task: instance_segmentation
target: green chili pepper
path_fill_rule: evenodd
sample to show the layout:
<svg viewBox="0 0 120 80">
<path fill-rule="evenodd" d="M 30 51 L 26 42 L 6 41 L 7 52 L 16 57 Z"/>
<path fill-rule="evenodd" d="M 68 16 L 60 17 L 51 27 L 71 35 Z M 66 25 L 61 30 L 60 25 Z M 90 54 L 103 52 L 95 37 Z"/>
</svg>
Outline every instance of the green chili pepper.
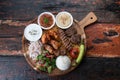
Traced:
<svg viewBox="0 0 120 80">
<path fill-rule="evenodd" d="M 82 43 L 79 48 L 80 52 L 76 60 L 76 62 L 78 65 L 81 61 L 84 54 L 85 47 L 86 46 Z"/>
</svg>

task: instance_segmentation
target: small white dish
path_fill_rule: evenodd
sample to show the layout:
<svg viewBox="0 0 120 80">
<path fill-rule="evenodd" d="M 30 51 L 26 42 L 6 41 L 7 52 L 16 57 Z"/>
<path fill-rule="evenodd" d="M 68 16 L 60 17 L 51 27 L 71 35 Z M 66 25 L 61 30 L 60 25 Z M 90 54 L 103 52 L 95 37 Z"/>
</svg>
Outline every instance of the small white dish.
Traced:
<svg viewBox="0 0 120 80">
<path fill-rule="evenodd" d="M 42 27 L 40 28 L 47 30 L 52 28 L 55 24 L 55 18 L 53 14 L 49 12 L 45 12 L 41 13 L 38 17 L 38 21 L 37 19 L 38 24 Z M 42 16 L 46 14 L 49 15 L 52 17 L 53 21 L 52 25 L 50 26 L 42 26 L 42 24 L 40 22 L 41 15 Z M 49 20 L 48 21 L 49 23 Z M 51 21 L 51 20 L 50 19 L 50 21 Z"/>
<path fill-rule="evenodd" d="M 73 17 L 72 16 L 69 12 L 65 11 L 61 11 L 63 12 L 59 12 L 56 16 L 56 24 L 59 28 L 64 29 L 66 29 L 70 27 L 73 23 Z"/>
<path fill-rule="evenodd" d="M 29 24 L 24 30 L 24 34 L 25 38 L 29 41 L 37 41 L 41 38 L 42 34 L 42 30 L 40 26 L 36 24 Z"/>
<path fill-rule="evenodd" d="M 69 57 L 67 56 L 58 56 L 56 60 L 56 64 L 57 68 L 63 71 L 69 69 L 71 64 L 71 61 Z"/>
</svg>

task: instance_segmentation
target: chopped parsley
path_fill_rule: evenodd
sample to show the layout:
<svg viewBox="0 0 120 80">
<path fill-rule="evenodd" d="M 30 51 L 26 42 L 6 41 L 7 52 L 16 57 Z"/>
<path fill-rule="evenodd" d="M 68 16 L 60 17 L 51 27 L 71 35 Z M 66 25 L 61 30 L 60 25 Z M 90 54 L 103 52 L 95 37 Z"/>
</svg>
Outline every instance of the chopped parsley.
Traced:
<svg viewBox="0 0 120 80">
<path fill-rule="evenodd" d="M 44 19 L 44 23 L 46 23 L 46 25 L 49 21 L 49 19 L 45 17 Z"/>
</svg>

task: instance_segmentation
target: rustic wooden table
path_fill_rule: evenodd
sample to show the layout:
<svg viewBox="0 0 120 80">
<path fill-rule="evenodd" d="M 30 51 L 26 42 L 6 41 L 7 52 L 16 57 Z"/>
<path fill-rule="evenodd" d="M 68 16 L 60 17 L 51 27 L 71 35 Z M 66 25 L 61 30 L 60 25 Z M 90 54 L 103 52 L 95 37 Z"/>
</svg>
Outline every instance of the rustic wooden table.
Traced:
<svg viewBox="0 0 120 80">
<path fill-rule="evenodd" d="M 120 0 L 56 0 L 52 1 L 48 0 L 0 0 L 0 80 L 120 80 Z M 86 15 L 91 11 L 93 11 L 96 15 L 98 17 L 98 21 L 95 23 L 85 28 L 85 31 L 87 35 L 87 51 L 84 58 L 82 62 L 76 69 L 69 73 L 63 76 L 50 77 L 46 75 L 42 74 L 39 73 L 33 70 L 28 64 L 23 56 L 22 49 L 22 41 L 21 41 L 24 29 L 27 24 L 28 24 L 42 12 L 46 11 L 55 12 L 63 11 L 64 10 L 69 11 L 73 16 L 76 19 L 80 21 Z"/>
</svg>

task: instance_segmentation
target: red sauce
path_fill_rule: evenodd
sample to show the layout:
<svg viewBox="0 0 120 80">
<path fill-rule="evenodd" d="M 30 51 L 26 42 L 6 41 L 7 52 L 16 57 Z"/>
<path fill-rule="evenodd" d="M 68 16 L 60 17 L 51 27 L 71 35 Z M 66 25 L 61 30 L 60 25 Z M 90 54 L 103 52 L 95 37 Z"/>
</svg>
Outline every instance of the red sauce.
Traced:
<svg viewBox="0 0 120 80">
<path fill-rule="evenodd" d="M 43 14 L 40 18 L 40 22 L 41 26 L 46 27 L 44 28 L 50 27 L 53 23 L 53 19 L 51 15 L 47 14 Z"/>
</svg>

